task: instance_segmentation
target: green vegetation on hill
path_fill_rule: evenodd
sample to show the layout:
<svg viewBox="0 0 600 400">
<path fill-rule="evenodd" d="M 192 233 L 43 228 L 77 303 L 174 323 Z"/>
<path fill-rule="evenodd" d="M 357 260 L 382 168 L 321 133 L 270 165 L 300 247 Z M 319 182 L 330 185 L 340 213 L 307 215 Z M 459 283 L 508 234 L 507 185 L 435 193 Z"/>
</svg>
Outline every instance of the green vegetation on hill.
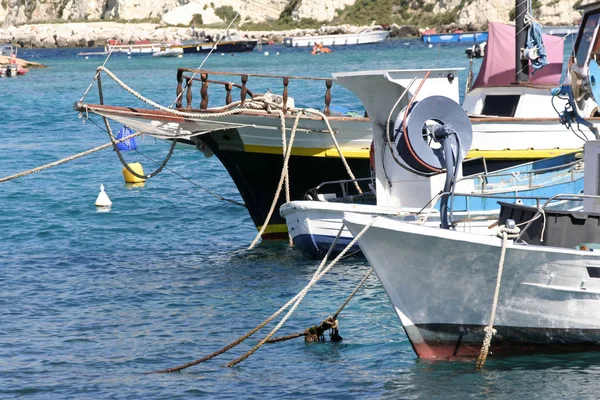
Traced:
<svg viewBox="0 0 600 400">
<path fill-rule="evenodd" d="M 458 6 L 446 12 L 434 14 L 435 4 L 427 3 L 423 0 L 357 0 L 355 4 L 338 11 L 336 17 L 327 25 L 339 25 L 343 24 L 360 25 L 381 24 L 416 25 L 422 27 L 428 26 L 432 27 L 446 25 L 456 21 L 459 11 L 474 0 L 462 0 Z M 296 22 L 292 17 L 293 10 L 297 7 L 300 0 L 291 0 L 282 12 L 278 20 L 265 23 L 243 23 L 244 29 L 253 30 L 281 30 L 297 28 L 317 28 L 324 24 L 317 21 L 304 19 Z"/>
<path fill-rule="evenodd" d="M 424 0 L 357 0 L 355 4 L 338 11 L 338 15 L 334 22 L 337 23 L 346 23 L 358 25 L 367 25 L 372 23 L 373 21 L 378 24 L 390 24 L 395 23 L 401 25 L 436 26 L 448 24 L 456 21 L 458 13 L 466 4 L 470 4 L 473 0 L 463 0 L 460 5 L 449 11 L 442 13 L 434 13 L 435 4 L 429 3 L 426 4 Z"/>
</svg>

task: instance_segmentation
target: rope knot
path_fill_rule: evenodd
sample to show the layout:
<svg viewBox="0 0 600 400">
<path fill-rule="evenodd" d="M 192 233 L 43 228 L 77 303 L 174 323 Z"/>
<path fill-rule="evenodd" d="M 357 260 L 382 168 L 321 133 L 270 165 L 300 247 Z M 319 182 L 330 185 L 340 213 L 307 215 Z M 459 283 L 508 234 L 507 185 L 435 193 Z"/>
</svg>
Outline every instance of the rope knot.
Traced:
<svg viewBox="0 0 600 400">
<path fill-rule="evenodd" d="M 492 336 L 496 334 L 497 332 L 497 330 L 490 326 L 486 326 L 484 329 L 484 331 L 488 334 L 492 335 Z"/>
<path fill-rule="evenodd" d="M 506 238 L 509 239 L 516 239 L 518 236 L 520 232 L 520 228 L 516 226 L 513 228 L 509 228 L 504 225 L 500 225 L 497 232 L 497 236 L 503 238 L 505 233 L 506 234 Z"/>
<path fill-rule="evenodd" d="M 335 318 L 333 316 L 329 316 L 323 321 L 321 325 L 325 330 L 328 329 L 337 329 L 339 328 L 337 319 L 333 319 Z"/>
</svg>

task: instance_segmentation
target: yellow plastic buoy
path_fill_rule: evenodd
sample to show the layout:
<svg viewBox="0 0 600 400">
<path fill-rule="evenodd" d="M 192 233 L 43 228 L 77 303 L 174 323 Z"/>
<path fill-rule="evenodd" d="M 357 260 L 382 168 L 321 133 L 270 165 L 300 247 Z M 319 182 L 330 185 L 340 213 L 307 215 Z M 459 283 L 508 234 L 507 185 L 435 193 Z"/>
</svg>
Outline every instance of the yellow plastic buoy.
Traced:
<svg viewBox="0 0 600 400">
<path fill-rule="evenodd" d="M 103 184 L 101 184 L 100 187 L 100 193 L 99 193 L 95 203 L 96 208 L 97 207 L 109 207 L 113 206 L 111 201 L 105 192 Z"/>
<path fill-rule="evenodd" d="M 126 183 L 140 183 L 145 182 L 145 178 L 140 178 L 132 174 L 124 167 L 122 170 L 123 175 Z M 137 163 L 129 163 L 128 166 L 139 175 L 144 175 L 143 168 L 141 164 L 136 162 Z"/>
</svg>

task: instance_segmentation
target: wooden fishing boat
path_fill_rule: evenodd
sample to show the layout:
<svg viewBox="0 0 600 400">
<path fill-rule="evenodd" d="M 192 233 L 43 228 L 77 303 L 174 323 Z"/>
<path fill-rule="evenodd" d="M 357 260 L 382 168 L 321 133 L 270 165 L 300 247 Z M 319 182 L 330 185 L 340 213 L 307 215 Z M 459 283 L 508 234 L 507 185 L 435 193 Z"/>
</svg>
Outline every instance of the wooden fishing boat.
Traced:
<svg viewBox="0 0 600 400">
<path fill-rule="evenodd" d="M 288 163 L 290 199 L 301 199 L 306 191 L 323 180 L 335 180 L 348 177 L 365 176 L 370 173 L 368 149 L 371 141 L 369 118 L 337 115 L 330 110 L 333 79 L 254 74 L 242 74 L 180 68 L 177 73 L 179 99 L 175 110 L 153 110 L 111 105 L 78 103 L 75 109 L 100 115 L 159 138 L 178 141 L 195 146 L 207 156 L 215 155 L 221 161 L 234 181 L 257 228 L 261 229 L 265 223 L 273 202 L 284 163 L 282 140 L 290 142 L 293 129 L 295 136 Z M 315 89 L 322 84 L 325 102 L 312 110 L 295 108 L 293 97 L 288 95 L 289 85 L 312 85 Z M 275 212 L 265 228 L 263 239 L 283 239 L 288 236 L 285 221 Z M 219 107 L 209 107 L 209 85 L 224 88 L 224 100 Z M 257 85 L 263 80 L 262 86 L 273 87 L 283 85 L 283 95 L 271 93 L 260 94 L 249 88 L 254 81 Z M 201 100 L 193 101 L 194 82 L 200 82 Z M 366 184 L 351 188 L 351 193 L 369 189 Z M 277 201 L 275 211 L 286 200 L 283 194 Z M 239 100 L 232 100 L 237 92 Z M 292 129 L 296 120 L 297 127 Z"/>
<path fill-rule="evenodd" d="M 253 221 L 259 230 L 265 226 L 263 239 L 282 239 L 287 237 L 287 226 L 277 210 L 286 200 L 282 194 L 276 201 L 274 213 L 267 223 L 284 164 L 283 143 L 290 141 L 291 129 L 298 116 L 298 124 L 288 166 L 291 200 L 302 200 L 306 192 L 322 182 L 370 177 L 369 150 L 373 135 L 368 118 L 331 113 L 331 87 L 342 78 L 317 78 L 195 70 L 181 68 L 177 73 L 179 100 L 175 109 L 152 109 L 113 105 L 81 103 L 76 105 L 76 110 L 101 115 L 159 138 L 184 142 L 195 146 L 206 154 L 216 155 L 230 174 L 247 206 Z M 473 95 L 482 96 L 473 105 L 473 111 L 478 116 L 470 118 L 475 131 L 473 150 L 467 157 L 474 160 L 464 169 L 465 176 L 485 169 L 492 171 L 525 162 L 572 152 L 581 146 L 582 140 L 573 135 L 566 135 L 557 116 L 548 112 L 551 97 L 534 95 L 548 92 L 548 86 L 516 85 L 510 89 L 499 87 L 487 95 L 472 89 Z M 451 87 L 454 98 L 458 100 L 458 82 L 456 70 L 432 70 L 420 95 L 432 95 Z M 422 81 L 428 71 L 410 70 L 406 71 L 385 71 L 367 81 L 367 86 L 379 81 L 391 87 L 386 101 L 391 107 L 406 87 L 396 83 L 402 73 Z M 294 100 L 287 92 L 292 85 L 311 85 L 316 92 L 320 84 L 325 96 L 324 105 L 312 104 L 318 113 L 294 105 Z M 259 86 L 280 88 L 279 94 L 262 94 L 251 90 L 250 85 L 259 85 L 258 80 L 272 80 Z M 510 98 L 512 107 L 501 116 L 493 105 Z M 217 96 L 213 90 L 217 85 L 226 98 L 215 106 L 209 106 L 209 92 L 212 100 Z M 200 100 L 194 100 L 195 81 L 200 83 Z M 368 182 L 358 182 L 361 193 L 370 190 Z M 385 126 L 388 115 L 377 116 L 376 123 Z M 359 194 L 357 187 L 351 184 L 349 195 Z M 285 134 L 282 138 L 281 120 L 285 121 Z M 334 189 L 333 194 L 341 197 L 342 189 Z M 541 70 L 536 79 L 547 78 Z M 416 85 L 409 91 L 409 97 L 413 96 Z M 270 105 L 264 102 L 265 96 L 270 97 Z M 429 79 L 438 83 L 432 86 L 427 83 Z M 565 102 L 557 101 L 557 107 Z"/>
<path fill-rule="evenodd" d="M 570 159 L 556 158 L 552 161 L 539 160 L 543 156 L 553 157 L 565 151 L 576 152 L 587 138 L 577 136 L 565 128 L 559 119 L 556 110 L 565 108 L 566 102 L 553 96 L 550 89 L 560 84 L 562 64 L 562 39 L 544 35 L 548 47 L 556 51 L 550 54 L 551 64 L 536 73 L 535 78 L 519 84 L 514 84 L 516 70 L 512 65 L 499 61 L 514 58 L 514 39 L 506 39 L 514 35 L 514 28 L 496 23 L 489 23 L 491 44 L 478 78 L 465 95 L 463 109 L 469 114 L 473 132 L 473 143 L 463 167 L 463 175 L 482 175 L 484 186 L 477 184 L 467 192 L 481 194 L 492 192 L 481 189 L 496 176 L 504 176 L 507 191 L 514 187 L 513 195 L 530 196 L 546 196 L 560 192 L 577 191 L 581 189 L 578 185 L 557 185 L 553 173 L 563 174 L 566 180 L 575 179 L 568 171 Z M 403 184 L 390 179 L 396 166 L 387 149 L 387 143 L 379 139 L 385 136 L 380 127 L 386 127 L 388 118 L 397 124 L 390 99 L 396 96 L 395 92 L 405 90 L 415 73 L 409 72 L 401 79 L 386 79 L 386 71 L 345 73 L 334 74 L 337 82 L 355 92 L 363 101 L 367 109 L 379 97 L 384 100 L 377 103 L 377 111 L 369 110 L 381 115 L 372 127 L 375 133 L 373 186 L 378 197 L 370 196 L 371 204 L 365 204 L 365 197 L 348 196 L 337 198 L 327 191 L 331 184 L 321 187 L 319 196 L 308 193 L 305 199 L 293 201 L 282 206 L 280 212 L 285 219 L 295 247 L 312 256 L 321 256 L 326 253 L 341 229 L 343 229 L 333 252 L 341 251 L 352 239 L 352 234 L 341 224 L 344 211 L 383 215 L 406 215 L 424 207 L 435 194 L 427 192 L 428 196 L 399 200 L 389 189 Z M 498 213 L 499 207 L 495 202 L 486 209 L 473 205 L 465 218 L 471 221 L 477 212 L 487 212 L 488 216 Z M 471 231 L 487 225 L 470 222 L 464 230 Z M 596 102 L 585 103 L 586 116 L 590 116 Z M 552 162 L 559 168 L 553 172 L 545 173 Z M 398 110 L 408 105 L 408 99 L 399 105 Z M 531 159 L 536 160 L 518 167 L 514 166 Z M 435 84 L 438 94 L 444 94 L 440 89 L 441 85 Z M 518 179 L 509 179 L 513 173 L 522 177 Z M 548 188 L 542 183 L 548 177 Z M 457 94 L 447 96 L 457 100 Z M 488 173 L 500 169 L 499 174 Z M 526 176 L 535 177 L 531 182 Z M 565 170 L 558 173 L 564 165 Z"/>
<path fill-rule="evenodd" d="M 226 53 L 247 52 L 254 50 L 258 42 L 257 40 L 239 38 L 234 40 L 222 40 L 217 42 L 199 41 L 198 40 L 182 41 L 180 45 L 174 47 L 182 49 L 184 54 L 203 53 L 209 53 L 214 47 L 216 52 Z"/>
<path fill-rule="evenodd" d="M 587 141 L 584 148 L 585 177 L 584 194 L 566 193 L 560 197 L 556 196 L 534 209 L 517 204 L 506 204 L 499 233 L 499 237 L 487 236 L 410 224 L 389 219 L 348 213 L 344 217 L 345 223 L 353 234 L 360 235 L 359 245 L 380 279 L 417 355 L 425 359 L 478 358 L 478 369 L 488 356 L 493 356 L 545 352 L 596 351 L 600 349 L 600 240 L 600 189 L 599 176 L 600 142 L 596 131 L 596 139 Z M 600 68 L 593 52 L 600 44 L 600 2 L 583 7 L 585 11 L 568 72 L 574 85 L 569 94 L 569 101 L 574 113 L 580 114 L 579 101 L 589 97 L 600 102 L 600 93 L 594 90 L 593 82 L 600 78 Z M 555 199 L 583 202 L 583 212 L 548 211 L 548 204 Z M 525 4 L 517 2 L 517 15 L 524 15 L 527 11 Z M 517 21 L 518 31 L 524 21 Z M 519 42 L 526 43 L 522 35 Z"/>
</svg>

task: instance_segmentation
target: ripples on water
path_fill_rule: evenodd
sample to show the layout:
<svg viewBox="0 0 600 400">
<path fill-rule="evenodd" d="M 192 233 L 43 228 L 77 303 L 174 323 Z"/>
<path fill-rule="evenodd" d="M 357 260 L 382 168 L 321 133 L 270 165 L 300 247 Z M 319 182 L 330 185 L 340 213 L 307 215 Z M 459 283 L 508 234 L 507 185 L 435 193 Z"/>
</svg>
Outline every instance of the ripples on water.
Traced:
<svg viewBox="0 0 600 400">
<path fill-rule="evenodd" d="M 417 360 L 380 285 L 373 277 L 339 317 L 344 342 L 307 344 L 300 340 L 267 346 L 236 368 L 220 367 L 249 349 L 261 335 L 226 354 L 176 375 L 146 375 L 148 371 L 175 366 L 215 351 L 257 325 L 304 287 L 317 265 L 283 244 L 263 244 L 253 251 L 245 251 L 256 232 L 244 208 L 219 201 L 167 170 L 140 188 L 125 187 L 116 155 L 107 150 L 43 172 L 0 185 L 0 212 L 0 398 L 190 398 L 194 397 L 243 398 L 504 398 L 595 398 L 600 359 L 596 354 L 528 357 L 488 361 L 484 373 L 474 373 L 471 363 L 428 363 Z M 22 51 L 20 56 L 51 65 L 49 69 L 31 71 L 26 77 L 0 80 L 2 128 L 0 175 L 4 176 L 51 162 L 107 142 L 106 134 L 91 123 L 84 124 L 71 109 L 87 87 L 103 58 L 78 59 L 75 49 Z M 417 41 L 392 41 L 381 45 L 336 49 L 332 55 L 311 56 L 304 50 L 271 47 L 269 58 L 259 52 L 211 57 L 205 66 L 209 69 L 279 74 L 327 76 L 335 71 L 469 66 L 462 46 L 428 49 Z M 308 296 L 280 334 L 300 332 L 334 312 L 368 269 L 361 259 L 350 259 L 335 267 Z M 197 67 L 203 58 L 161 59 L 116 56 L 107 66 L 136 90 L 166 105 L 175 98 L 176 67 Z M 168 168 L 227 198 L 241 201 L 229 176 L 214 157 L 207 159 L 193 149 L 178 147 Z M 299 105 L 322 104 L 323 86 L 303 83 L 289 91 Z M 169 145 L 148 137 L 138 140 L 142 154 L 161 161 Z M 107 103 L 136 106 L 137 101 L 104 78 Z M 345 89 L 333 88 L 333 103 L 361 111 L 360 103 Z M 101 183 L 115 204 L 109 213 L 99 213 L 93 205 Z M 257 91 L 281 90 L 277 80 L 254 86 L 252 77 L 249 85 Z M 141 155 L 128 154 L 128 161 L 141 161 L 148 173 L 154 166 Z M 211 100 L 223 101 L 222 90 L 212 87 Z M 95 102 L 98 94 L 92 90 L 87 101 Z M 464 84 L 465 70 L 458 74 Z"/>
</svg>

